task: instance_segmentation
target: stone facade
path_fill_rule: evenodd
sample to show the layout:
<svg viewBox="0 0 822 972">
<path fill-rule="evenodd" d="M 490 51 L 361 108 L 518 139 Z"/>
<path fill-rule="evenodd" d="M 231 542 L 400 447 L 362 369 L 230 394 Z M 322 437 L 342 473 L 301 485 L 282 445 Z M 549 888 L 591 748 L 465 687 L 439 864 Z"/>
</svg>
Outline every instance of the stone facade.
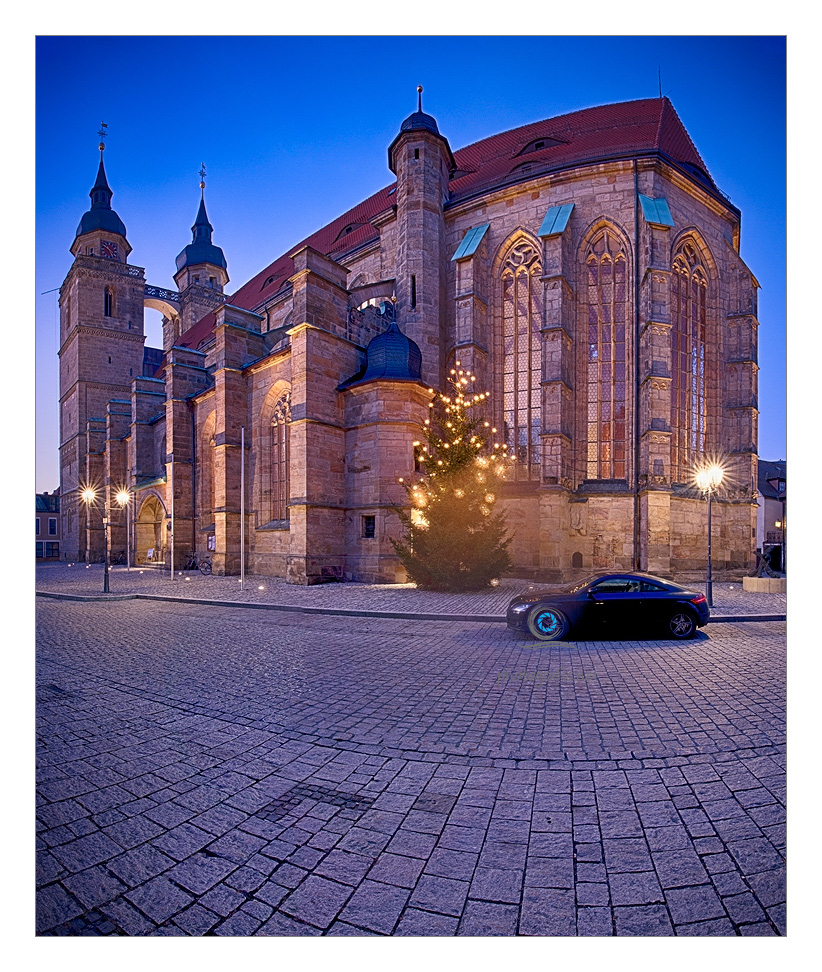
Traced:
<svg viewBox="0 0 822 972">
<path fill-rule="evenodd" d="M 61 291 L 61 476 L 63 552 L 69 559 L 96 558 L 103 548 L 101 509 L 87 509 L 76 499 L 79 486 L 97 483 L 109 505 L 122 485 L 133 492 L 131 542 L 137 561 L 170 559 L 180 565 L 191 553 L 212 556 L 215 574 L 238 573 L 243 549 L 247 570 L 303 584 L 332 579 L 398 581 L 404 576 L 389 540 L 400 532 L 394 506 L 405 497 L 396 480 L 414 473 L 413 447 L 434 389 L 443 389 L 455 360 L 478 375 L 477 387 L 492 392 L 490 417 L 520 460 L 502 498 L 513 535 L 515 573 L 552 580 L 601 569 L 636 567 L 674 578 L 705 571 L 706 504 L 691 482 L 695 466 L 719 458 L 727 469 L 722 491 L 714 500 L 714 568 L 717 575 L 745 573 L 754 563 L 757 417 L 756 281 L 739 256 L 740 213 L 716 188 L 670 103 L 663 99 L 593 109 L 508 132 L 454 153 L 432 117 L 419 111 L 408 118 L 387 153 L 397 181 L 283 256 L 230 297 L 223 292 L 229 276 L 211 239 L 203 202 L 194 230 L 208 240 L 208 259 L 199 264 L 193 244 L 178 257 L 177 294 L 146 286 L 142 270 L 125 262 L 131 247 L 109 228 L 80 231 L 72 249 L 75 259 Z M 368 346 L 393 317 L 422 354 L 421 381 L 395 375 L 362 381 Z M 164 312 L 164 349 L 159 369 L 143 347 L 143 304 Z M 125 546 L 125 519 L 113 507 L 111 550 Z M 599 124 L 603 146 L 582 137 Z M 640 123 L 650 119 L 655 137 L 641 136 Z"/>
</svg>

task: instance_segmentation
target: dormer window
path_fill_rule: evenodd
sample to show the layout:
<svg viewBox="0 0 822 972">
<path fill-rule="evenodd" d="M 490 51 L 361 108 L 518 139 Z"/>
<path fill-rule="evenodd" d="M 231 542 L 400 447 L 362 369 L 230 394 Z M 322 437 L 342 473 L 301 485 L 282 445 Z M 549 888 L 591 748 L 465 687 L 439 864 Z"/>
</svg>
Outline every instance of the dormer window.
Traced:
<svg viewBox="0 0 822 972">
<path fill-rule="evenodd" d="M 542 136 L 526 144 L 524 148 L 519 151 L 516 155 L 523 155 L 535 152 L 558 145 L 563 144 L 560 140 L 546 136 Z"/>
<path fill-rule="evenodd" d="M 368 224 L 364 222 L 354 222 L 347 225 L 341 229 L 336 238 L 335 242 L 350 234 L 361 227 Z"/>
</svg>

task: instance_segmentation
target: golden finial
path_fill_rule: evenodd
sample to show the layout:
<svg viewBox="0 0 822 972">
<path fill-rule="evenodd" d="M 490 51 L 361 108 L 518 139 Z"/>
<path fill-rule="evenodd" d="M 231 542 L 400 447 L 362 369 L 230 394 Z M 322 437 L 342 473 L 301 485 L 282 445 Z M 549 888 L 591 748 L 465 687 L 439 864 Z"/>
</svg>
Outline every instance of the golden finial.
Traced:
<svg viewBox="0 0 822 972">
<path fill-rule="evenodd" d="M 422 103 L 421 98 L 423 90 L 423 86 L 418 84 L 417 88 L 418 98 L 418 112 L 422 113 Z"/>
<path fill-rule="evenodd" d="M 100 137 L 101 140 L 98 147 L 101 153 L 104 151 L 105 147 L 104 139 L 107 137 L 107 132 L 106 130 L 108 126 L 105 122 L 101 122 L 101 128 L 97 133 Z"/>
<path fill-rule="evenodd" d="M 205 162 L 201 162 L 201 167 L 198 173 L 201 180 L 199 184 L 201 191 L 204 191 L 205 186 L 206 170 Z"/>
</svg>

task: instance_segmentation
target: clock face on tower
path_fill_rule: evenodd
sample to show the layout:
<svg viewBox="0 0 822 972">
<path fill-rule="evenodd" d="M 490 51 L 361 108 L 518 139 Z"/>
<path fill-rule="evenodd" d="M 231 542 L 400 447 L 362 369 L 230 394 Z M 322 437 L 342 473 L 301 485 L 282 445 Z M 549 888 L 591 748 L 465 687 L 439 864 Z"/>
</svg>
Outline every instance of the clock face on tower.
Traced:
<svg viewBox="0 0 822 972">
<path fill-rule="evenodd" d="M 101 243 L 101 255 L 106 258 L 111 259 L 117 259 L 118 255 L 118 246 L 116 242 L 104 240 Z"/>
</svg>

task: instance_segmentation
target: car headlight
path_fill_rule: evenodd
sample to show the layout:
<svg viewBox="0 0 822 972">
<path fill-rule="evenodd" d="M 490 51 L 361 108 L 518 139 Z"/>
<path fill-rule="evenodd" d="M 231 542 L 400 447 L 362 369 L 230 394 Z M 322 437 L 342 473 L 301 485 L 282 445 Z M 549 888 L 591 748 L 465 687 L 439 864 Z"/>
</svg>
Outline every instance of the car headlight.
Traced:
<svg viewBox="0 0 822 972">
<path fill-rule="evenodd" d="M 511 613 L 520 614 L 525 612 L 529 609 L 531 605 L 524 603 L 513 605 L 510 609 Z"/>
</svg>

